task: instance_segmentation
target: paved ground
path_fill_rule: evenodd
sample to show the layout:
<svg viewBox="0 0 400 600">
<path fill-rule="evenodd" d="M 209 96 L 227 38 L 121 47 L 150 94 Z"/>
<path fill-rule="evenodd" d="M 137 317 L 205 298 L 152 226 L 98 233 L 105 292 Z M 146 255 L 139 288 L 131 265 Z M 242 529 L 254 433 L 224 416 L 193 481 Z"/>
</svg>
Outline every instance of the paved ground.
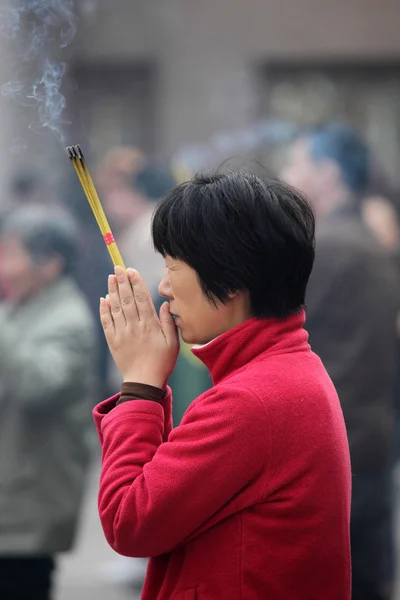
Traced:
<svg viewBox="0 0 400 600">
<path fill-rule="evenodd" d="M 140 595 L 116 585 L 107 583 L 104 571 L 107 565 L 119 560 L 118 556 L 110 549 L 106 543 L 98 520 L 96 503 L 98 474 L 97 467 L 92 472 L 88 488 L 86 500 L 81 522 L 82 523 L 76 551 L 66 556 L 61 561 L 57 582 L 57 591 L 55 600 L 138 600 Z"/>
</svg>

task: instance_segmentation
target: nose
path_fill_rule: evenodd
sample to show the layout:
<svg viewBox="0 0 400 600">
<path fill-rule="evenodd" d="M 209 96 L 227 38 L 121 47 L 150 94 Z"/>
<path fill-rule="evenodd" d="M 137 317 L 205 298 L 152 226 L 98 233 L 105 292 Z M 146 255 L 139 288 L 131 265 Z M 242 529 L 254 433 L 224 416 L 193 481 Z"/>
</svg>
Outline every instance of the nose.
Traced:
<svg viewBox="0 0 400 600">
<path fill-rule="evenodd" d="M 166 271 L 159 285 L 158 289 L 159 295 L 167 298 L 170 300 L 174 299 L 173 298 L 172 289 L 170 283 L 168 272 L 169 271 Z"/>
</svg>

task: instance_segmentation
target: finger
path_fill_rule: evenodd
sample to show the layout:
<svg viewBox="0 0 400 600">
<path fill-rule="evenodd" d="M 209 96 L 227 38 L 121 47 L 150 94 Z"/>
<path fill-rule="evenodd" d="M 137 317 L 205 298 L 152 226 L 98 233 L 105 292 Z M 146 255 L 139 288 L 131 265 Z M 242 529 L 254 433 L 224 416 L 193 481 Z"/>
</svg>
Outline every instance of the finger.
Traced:
<svg viewBox="0 0 400 600">
<path fill-rule="evenodd" d="M 141 277 L 138 272 L 132 269 L 128 269 L 127 272 L 132 289 L 139 317 L 139 320 L 147 319 L 155 317 L 155 309 L 149 293 Z"/>
<path fill-rule="evenodd" d="M 112 319 L 113 317 L 115 327 L 119 327 L 124 326 L 126 322 L 124 314 L 122 310 L 118 287 L 117 280 L 115 275 L 110 275 L 108 279 L 109 303 L 110 304 Z"/>
<path fill-rule="evenodd" d="M 110 307 L 105 298 L 100 298 L 100 319 L 105 335 L 106 339 L 108 343 L 114 339 L 115 333 L 115 329 L 114 324 L 111 313 Z"/>
<path fill-rule="evenodd" d="M 127 321 L 132 318 L 138 319 L 138 313 L 133 292 L 132 287 L 125 270 L 118 266 L 114 268 L 117 281 L 119 291 L 119 295 L 121 307 Z"/>
<path fill-rule="evenodd" d="M 161 327 L 167 342 L 168 346 L 172 348 L 178 346 L 179 346 L 179 339 L 178 330 L 176 326 L 173 318 L 170 311 L 170 307 L 168 302 L 166 302 L 161 306 L 160 313 L 160 319 Z"/>
</svg>

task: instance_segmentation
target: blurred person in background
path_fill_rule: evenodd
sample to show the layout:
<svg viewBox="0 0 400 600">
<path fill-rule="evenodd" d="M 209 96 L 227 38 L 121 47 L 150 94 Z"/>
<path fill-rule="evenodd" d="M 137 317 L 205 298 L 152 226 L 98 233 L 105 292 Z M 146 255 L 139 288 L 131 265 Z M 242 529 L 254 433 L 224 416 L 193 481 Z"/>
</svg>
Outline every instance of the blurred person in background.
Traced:
<svg viewBox="0 0 400 600">
<path fill-rule="evenodd" d="M 102 200 L 118 191 L 130 191 L 132 176 L 139 171 L 144 165 L 146 161 L 145 155 L 139 148 L 127 146 L 113 147 L 107 152 L 99 164 L 96 175 L 96 183 L 102 195 Z M 120 204 L 120 210 L 127 210 L 129 218 L 132 214 L 132 208 L 129 204 L 124 206 Z"/>
<path fill-rule="evenodd" d="M 71 549 L 74 541 L 93 439 L 91 411 L 96 392 L 93 374 L 95 359 L 94 326 L 90 312 L 72 277 L 76 256 L 77 238 L 74 223 L 62 212 L 32 206 L 18 209 L 7 215 L 0 230 L 0 282 L 4 283 L 9 293 L 7 301 L 0 306 L 0 598 L 7 600 L 49 600 L 52 596 L 52 583 L 57 554 Z"/>
<path fill-rule="evenodd" d="M 45 185 L 44 180 L 39 171 L 31 168 L 25 168 L 15 173 L 11 179 L 10 186 L 9 201 L 6 205 L 1 207 L 0 216 L 0 228 L 2 222 L 10 212 L 14 211 L 18 207 L 24 207 L 34 205 L 45 205 L 49 200 L 49 186 Z M 0 283 L 0 299 L 7 299 L 8 293 L 5 285 Z M 54 203 L 54 198 L 51 199 Z"/>
<path fill-rule="evenodd" d="M 394 427 L 394 395 L 396 371 L 396 319 L 399 306 L 398 277 L 393 263 L 362 222 L 361 199 L 368 185 L 370 160 L 368 150 L 363 141 L 350 127 L 340 124 L 329 124 L 299 136 L 292 146 L 289 163 L 283 175 L 288 182 L 305 193 L 312 203 L 317 216 L 316 259 L 306 298 L 307 310 L 307 325 L 313 350 L 320 356 L 336 387 L 343 409 L 349 438 L 353 478 L 351 534 L 353 574 L 353 600 L 389 600 L 394 574 L 392 504 L 392 482 Z"/>
<path fill-rule="evenodd" d="M 372 161 L 371 175 L 369 185 L 363 197 L 362 208 L 362 217 L 365 224 L 375 238 L 388 253 L 394 257 L 400 266 L 399 253 L 400 255 L 400 243 L 399 192 L 394 186 L 381 164 Z"/>
<path fill-rule="evenodd" d="M 362 214 L 365 223 L 378 242 L 388 253 L 392 258 L 397 269 L 399 280 L 400 282 L 400 223 L 398 211 L 393 199 L 393 194 L 387 193 L 385 195 L 373 194 L 368 194 L 364 200 Z M 397 371 L 397 377 L 395 399 L 395 458 L 397 462 L 395 472 L 396 492 L 397 496 L 396 503 L 400 506 L 398 499 L 400 498 L 400 390 L 400 306 L 397 322 L 398 348 Z"/>
<path fill-rule="evenodd" d="M 362 209 L 362 216 L 365 223 L 368 228 L 380 244 L 384 248 L 395 258 L 399 261 L 400 245 L 400 224 L 398 212 L 390 200 L 385 197 L 377 195 L 368 196 L 364 199 Z"/>
</svg>

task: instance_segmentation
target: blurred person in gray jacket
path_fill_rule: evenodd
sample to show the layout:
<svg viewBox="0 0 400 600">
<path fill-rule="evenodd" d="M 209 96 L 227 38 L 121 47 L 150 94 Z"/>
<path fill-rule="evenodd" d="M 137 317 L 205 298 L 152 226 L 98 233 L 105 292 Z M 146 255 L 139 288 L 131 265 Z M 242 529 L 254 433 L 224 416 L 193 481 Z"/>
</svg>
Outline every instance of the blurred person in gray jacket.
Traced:
<svg viewBox="0 0 400 600">
<path fill-rule="evenodd" d="M 290 162 L 283 176 L 287 181 L 304 192 L 312 203 L 317 216 L 316 255 L 313 273 L 310 279 L 307 297 L 307 328 L 312 348 L 321 358 L 337 389 L 343 410 L 348 433 L 352 463 L 353 481 L 351 532 L 353 575 L 353 600 L 385 600 L 389 598 L 394 576 L 392 505 L 392 480 L 394 429 L 394 396 L 396 372 L 396 319 L 400 304 L 397 271 L 391 258 L 374 238 L 363 223 L 361 212 L 361 199 L 367 187 L 370 169 L 369 151 L 359 135 L 345 124 L 329 124 L 299 136 L 291 148 Z"/>
<path fill-rule="evenodd" d="M 94 326 L 89 310 L 71 275 L 75 259 L 76 237 L 74 225 L 65 214 L 33 206 L 8 214 L 0 229 L 0 280 L 8 290 L 7 302 L 0 306 L 0 598 L 6 600 L 46 600 L 50 599 L 56 554 L 69 550 L 73 545 L 93 438 L 91 411 L 95 397 L 93 371 L 95 359 Z"/>
</svg>

